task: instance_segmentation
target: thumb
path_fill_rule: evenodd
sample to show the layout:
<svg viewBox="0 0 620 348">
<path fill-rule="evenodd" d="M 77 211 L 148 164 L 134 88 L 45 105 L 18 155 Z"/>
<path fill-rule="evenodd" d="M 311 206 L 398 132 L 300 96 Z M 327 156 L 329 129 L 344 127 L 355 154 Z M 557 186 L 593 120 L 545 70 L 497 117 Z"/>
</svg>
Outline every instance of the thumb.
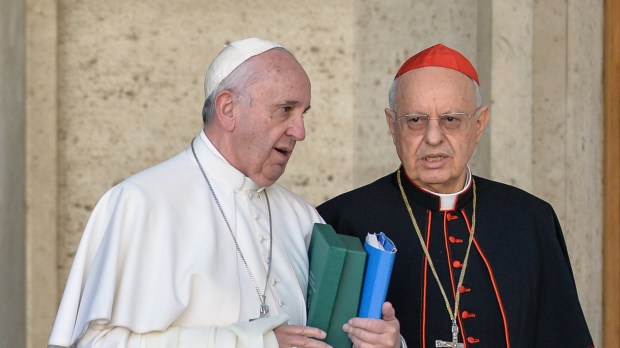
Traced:
<svg viewBox="0 0 620 348">
<path fill-rule="evenodd" d="M 395 314 L 395 310 L 390 302 L 384 302 L 382 306 L 382 319 L 386 321 L 389 321 L 397 319 L 396 318 Z"/>
</svg>

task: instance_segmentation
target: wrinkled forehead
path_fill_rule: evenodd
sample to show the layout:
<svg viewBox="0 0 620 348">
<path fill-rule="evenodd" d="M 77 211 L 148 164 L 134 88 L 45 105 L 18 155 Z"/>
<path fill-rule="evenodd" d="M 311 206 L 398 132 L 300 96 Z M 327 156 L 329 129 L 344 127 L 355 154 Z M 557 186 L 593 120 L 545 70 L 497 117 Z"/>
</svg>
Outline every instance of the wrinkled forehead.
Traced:
<svg viewBox="0 0 620 348">
<path fill-rule="evenodd" d="M 272 94 L 278 95 L 281 99 L 305 104 L 309 104 L 311 89 L 309 77 L 303 68 L 293 55 L 287 51 L 279 49 L 274 49 L 253 57 L 244 63 L 252 66 L 251 70 L 254 72 L 252 77 L 253 83 L 247 84 L 248 93 L 255 96 L 259 95 Z"/>
<path fill-rule="evenodd" d="M 308 75 L 301 65 L 291 53 L 282 49 L 273 49 L 251 58 L 243 64 L 249 65 L 258 82 L 271 82 L 276 81 L 281 84 L 288 84 L 301 81 L 309 85 L 310 81 Z"/>
<path fill-rule="evenodd" d="M 242 64 L 249 64 L 254 65 L 255 68 L 261 72 L 274 73 L 299 73 L 306 75 L 305 71 L 301 65 L 294 56 L 293 54 L 286 50 L 281 48 L 275 48 L 255 56 L 249 59 Z"/>
<path fill-rule="evenodd" d="M 396 97 L 398 108 L 417 108 L 426 109 L 435 107 L 440 109 L 439 112 L 454 111 L 463 111 L 470 112 L 474 110 L 476 106 L 475 90 L 472 79 L 461 72 L 451 69 L 433 66 L 416 69 L 408 72 L 398 77 L 396 88 Z M 414 110 L 419 112 L 422 110 Z"/>
</svg>

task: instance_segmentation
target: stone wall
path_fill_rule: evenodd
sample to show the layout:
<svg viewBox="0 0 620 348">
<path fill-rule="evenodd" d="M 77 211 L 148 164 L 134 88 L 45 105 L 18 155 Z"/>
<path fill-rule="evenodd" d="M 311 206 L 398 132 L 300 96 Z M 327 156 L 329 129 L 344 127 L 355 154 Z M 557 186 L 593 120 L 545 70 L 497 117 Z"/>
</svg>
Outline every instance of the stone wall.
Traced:
<svg viewBox="0 0 620 348">
<path fill-rule="evenodd" d="M 25 345 L 26 330 L 25 295 L 24 291 L 26 287 L 25 266 L 26 255 L 25 248 L 25 197 L 24 193 L 25 155 L 24 129 L 25 125 L 25 46 L 24 7 L 22 2 L 0 0 L 0 63 L 0 347 L 21 347 Z"/>
<path fill-rule="evenodd" d="M 26 150 L 0 152 L 0 163 L 26 161 L 27 197 L 27 249 L 28 348 L 44 346 L 79 238 L 94 204 L 108 188 L 129 175 L 154 164 L 182 150 L 201 129 L 202 81 L 209 62 L 224 44 L 243 37 L 258 36 L 278 41 L 291 50 L 305 67 L 312 82 L 312 109 L 306 117 L 307 139 L 298 145 L 281 183 L 317 204 L 339 193 L 371 181 L 395 169 L 398 163 L 382 112 L 387 105 L 387 93 L 395 71 L 406 57 L 439 41 L 460 50 L 478 66 L 486 103 L 491 107 L 491 122 L 471 164 L 475 173 L 521 187 L 551 202 L 563 225 L 583 306 L 596 343 L 600 345 L 602 334 L 601 223 L 602 157 L 602 1 L 469 0 L 465 1 L 346 0 L 286 1 L 208 1 L 188 0 L 171 1 L 81 0 L 57 1 L 28 0 L 26 14 L 28 33 L 26 64 L 27 85 Z M 14 130 L 23 131 L 24 118 L 8 118 L 2 104 L 1 150 L 10 138 L 3 122 L 17 122 Z M 22 178 L 13 169 L 0 171 L 2 189 L 15 189 Z M 19 7 L 23 0 L 2 0 L 2 24 L 9 17 L 4 2 Z M 0 294 L 11 291 L 1 279 Z M 3 49 L 11 40 L 3 36 L 0 40 Z M 2 231 L 0 238 L 17 235 Z"/>
</svg>

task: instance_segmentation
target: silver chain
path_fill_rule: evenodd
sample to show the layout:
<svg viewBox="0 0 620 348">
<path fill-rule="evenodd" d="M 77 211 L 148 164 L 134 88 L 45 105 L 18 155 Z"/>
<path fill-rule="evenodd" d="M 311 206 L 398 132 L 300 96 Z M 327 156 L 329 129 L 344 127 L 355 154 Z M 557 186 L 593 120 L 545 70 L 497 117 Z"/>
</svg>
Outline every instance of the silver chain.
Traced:
<svg viewBox="0 0 620 348">
<path fill-rule="evenodd" d="M 243 263 L 247 273 L 258 295 L 261 304 L 260 311 L 260 317 L 264 317 L 268 314 L 269 310 L 268 306 L 266 304 L 266 292 L 270 275 L 272 262 L 273 237 L 272 230 L 272 218 L 269 200 L 266 188 L 264 191 L 268 210 L 269 220 L 269 236 L 270 240 L 269 255 L 267 262 L 268 268 L 263 293 L 260 292 L 259 287 L 252 273 L 249 268 L 228 220 L 210 182 L 202 165 L 198 158 L 194 148 L 194 138 L 191 143 L 191 147 L 193 155 L 214 199 L 219 210 L 227 226 L 236 248 L 236 250 Z"/>
</svg>

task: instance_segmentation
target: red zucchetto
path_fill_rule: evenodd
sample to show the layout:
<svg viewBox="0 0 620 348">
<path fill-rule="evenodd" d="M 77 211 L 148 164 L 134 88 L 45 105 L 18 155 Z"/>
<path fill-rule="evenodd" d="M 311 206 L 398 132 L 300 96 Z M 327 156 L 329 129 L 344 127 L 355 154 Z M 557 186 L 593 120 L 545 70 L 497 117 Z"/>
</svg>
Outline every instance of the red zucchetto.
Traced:
<svg viewBox="0 0 620 348">
<path fill-rule="evenodd" d="M 394 78 L 395 79 L 407 72 L 420 68 L 432 66 L 442 67 L 452 69 L 462 73 L 474 80 L 479 84 L 479 80 L 477 72 L 469 60 L 459 52 L 441 44 L 436 45 L 428 48 L 416 54 L 403 63 Z"/>
</svg>

